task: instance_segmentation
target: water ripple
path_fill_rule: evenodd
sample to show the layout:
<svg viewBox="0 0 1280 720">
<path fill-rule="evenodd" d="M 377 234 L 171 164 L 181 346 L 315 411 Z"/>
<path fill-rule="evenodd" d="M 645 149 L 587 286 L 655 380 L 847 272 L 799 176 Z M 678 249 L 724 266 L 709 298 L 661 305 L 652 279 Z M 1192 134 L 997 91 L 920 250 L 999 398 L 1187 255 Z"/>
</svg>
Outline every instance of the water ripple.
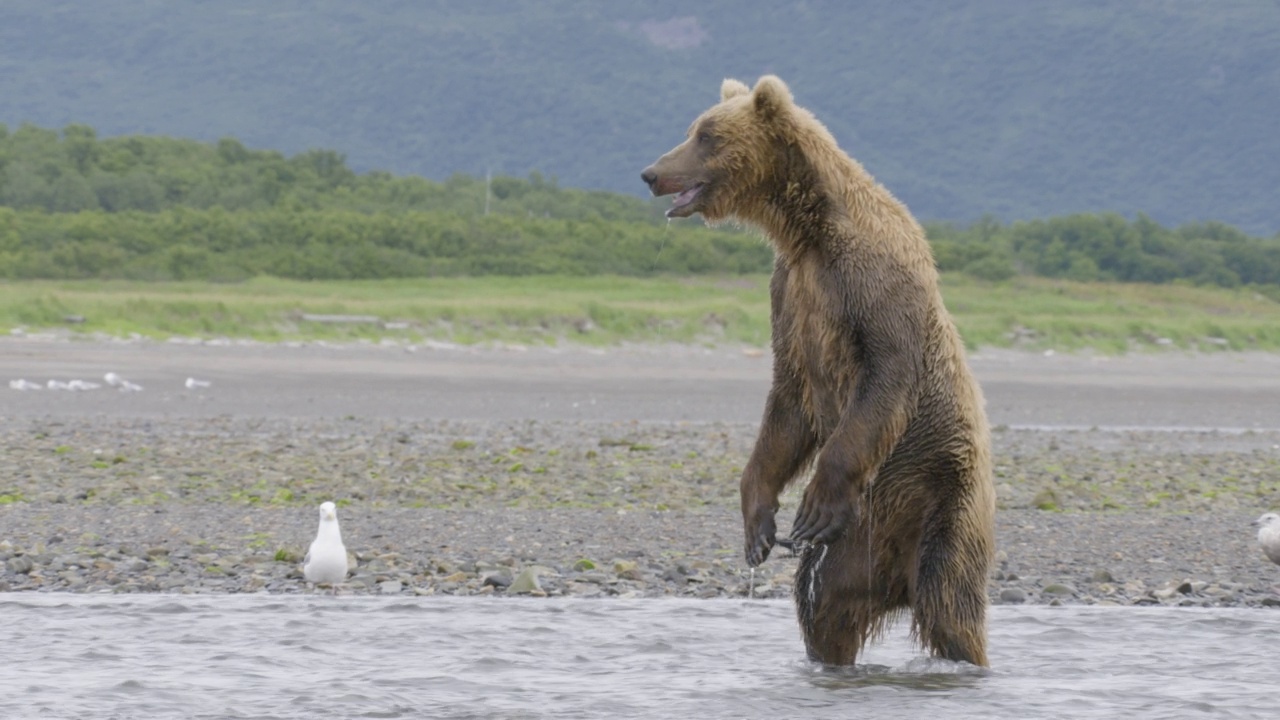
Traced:
<svg viewBox="0 0 1280 720">
<path fill-rule="evenodd" d="M 880 718 L 911 717 L 1172 717 L 1186 715 L 1256 717 L 1271 712 L 1274 690 L 1270 641 L 1280 630 L 1280 613 L 1254 609 L 1087 608 L 997 607 L 991 611 L 991 670 L 926 657 L 910 644 L 905 626 L 897 628 L 853 669 L 828 669 L 805 662 L 790 603 L 774 601 L 412 599 L 227 596 L 177 601 L 170 597 L 36 596 L 0 595 L 0 638 L 9 666 L 0 677 L 0 717 L 230 717 L 234 718 L 375 717 L 700 717 L 847 717 L 852 713 Z"/>
</svg>

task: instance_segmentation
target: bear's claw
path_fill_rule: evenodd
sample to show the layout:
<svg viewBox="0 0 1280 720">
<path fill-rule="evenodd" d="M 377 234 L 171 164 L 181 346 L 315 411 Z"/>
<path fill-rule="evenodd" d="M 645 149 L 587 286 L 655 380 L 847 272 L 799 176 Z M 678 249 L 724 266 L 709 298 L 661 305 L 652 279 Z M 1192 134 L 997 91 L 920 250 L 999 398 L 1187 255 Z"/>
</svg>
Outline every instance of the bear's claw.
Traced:
<svg viewBox="0 0 1280 720">
<path fill-rule="evenodd" d="M 757 567 L 767 559 L 776 540 L 776 527 L 774 515 L 776 509 L 767 505 L 753 505 L 754 510 L 744 513 L 745 547 L 745 557 L 749 567 Z"/>
<path fill-rule="evenodd" d="M 755 542 L 751 543 L 748 547 L 746 553 L 746 558 L 747 562 L 750 567 L 756 567 L 762 564 L 769 556 L 771 549 L 771 545 L 765 538 L 757 538 Z"/>
<path fill-rule="evenodd" d="M 820 505 L 816 508 L 809 508 L 810 503 L 805 502 L 799 510 L 791 533 L 791 540 L 795 542 L 828 543 L 840 538 L 853 516 L 853 506 L 849 503 L 836 503 L 834 507 L 827 505 Z"/>
</svg>

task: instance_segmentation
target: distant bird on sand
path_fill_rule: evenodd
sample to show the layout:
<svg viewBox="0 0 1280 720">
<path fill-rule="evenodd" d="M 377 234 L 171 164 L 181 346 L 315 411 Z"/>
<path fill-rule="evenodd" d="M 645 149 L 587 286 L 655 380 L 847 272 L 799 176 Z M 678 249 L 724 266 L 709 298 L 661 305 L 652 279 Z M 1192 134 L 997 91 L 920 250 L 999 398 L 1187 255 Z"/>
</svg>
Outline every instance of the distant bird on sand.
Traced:
<svg viewBox="0 0 1280 720">
<path fill-rule="evenodd" d="M 1265 554 L 1273 563 L 1280 564 L 1280 515 L 1273 513 L 1266 513 L 1252 524 L 1259 527 L 1257 538 L 1260 546 Z"/>
<path fill-rule="evenodd" d="M 344 581 L 348 572 L 347 553 L 342 541 L 334 503 L 326 501 L 319 506 L 319 524 L 317 533 L 303 561 L 303 570 L 305 579 L 312 583 L 338 583 Z"/>
<path fill-rule="evenodd" d="M 114 372 L 108 372 L 104 374 L 104 381 L 110 386 L 115 387 L 124 392 L 134 392 L 144 390 L 141 386 L 124 379 L 118 374 Z"/>
</svg>

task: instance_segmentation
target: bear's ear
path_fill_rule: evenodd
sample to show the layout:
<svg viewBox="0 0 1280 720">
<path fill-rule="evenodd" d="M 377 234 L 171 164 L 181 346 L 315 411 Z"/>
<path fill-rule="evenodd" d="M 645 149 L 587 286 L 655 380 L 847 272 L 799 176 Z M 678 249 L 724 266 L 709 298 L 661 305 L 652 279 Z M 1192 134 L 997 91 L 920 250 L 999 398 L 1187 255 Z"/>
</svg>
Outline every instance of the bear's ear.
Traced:
<svg viewBox="0 0 1280 720">
<path fill-rule="evenodd" d="M 783 81 L 774 75 L 766 75 L 759 79 L 752 93 L 756 111 L 761 117 L 766 119 L 774 117 L 793 103 L 792 95 Z"/>
<path fill-rule="evenodd" d="M 751 91 L 745 84 L 737 80 L 726 78 L 723 82 L 721 88 L 721 103 L 732 98 L 747 94 Z"/>
</svg>

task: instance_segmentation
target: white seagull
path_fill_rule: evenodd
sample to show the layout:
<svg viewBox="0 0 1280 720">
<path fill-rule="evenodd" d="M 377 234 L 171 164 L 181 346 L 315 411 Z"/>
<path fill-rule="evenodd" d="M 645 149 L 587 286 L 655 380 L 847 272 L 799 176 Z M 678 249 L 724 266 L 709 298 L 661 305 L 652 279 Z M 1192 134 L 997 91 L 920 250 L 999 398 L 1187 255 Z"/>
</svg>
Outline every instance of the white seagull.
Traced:
<svg viewBox="0 0 1280 720">
<path fill-rule="evenodd" d="M 141 391 L 143 388 L 139 385 L 124 379 L 118 374 L 114 372 L 108 372 L 104 374 L 104 381 L 109 385 L 117 388 L 123 392 L 130 392 Z"/>
<path fill-rule="evenodd" d="M 317 533 L 303 561 L 303 570 L 305 579 L 312 583 L 339 583 L 345 580 L 348 570 L 347 553 L 342 541 L 334 503 L 326 501 L 319 506 L 319 524 Z"/>
<path fill-rule="evenodd" d="M 1266 556 L 1274 563 L 1280 564 L 1280 515 L 1273 513 L 1266 513 L 1252 524 L 1259 528 L 1257 536 L 1258 542 Z"/>
</svg>

